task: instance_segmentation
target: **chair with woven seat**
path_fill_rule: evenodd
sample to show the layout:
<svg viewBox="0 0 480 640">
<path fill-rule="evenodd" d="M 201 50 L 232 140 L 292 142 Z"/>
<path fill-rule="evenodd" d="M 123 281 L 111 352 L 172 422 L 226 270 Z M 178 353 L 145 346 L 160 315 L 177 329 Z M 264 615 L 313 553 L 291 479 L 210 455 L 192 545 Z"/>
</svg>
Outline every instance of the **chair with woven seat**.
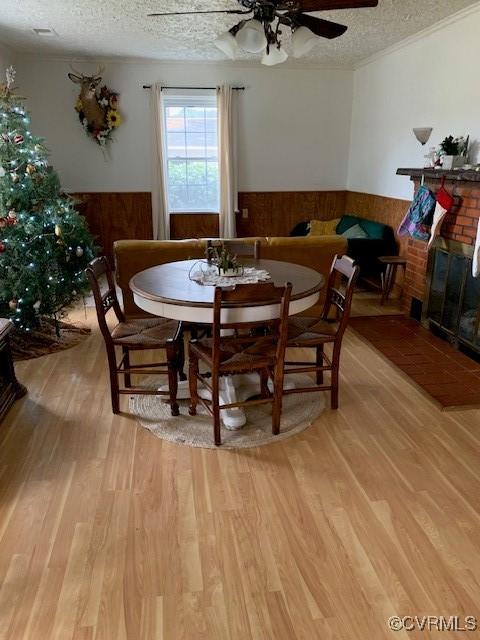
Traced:
<svg viewBox="0 0 480 640">
<path fill-rule="evenodd" d="M 295 316 L 289 320 L 287 348 L 310 348 L 315 349 L 316 355 L 315 362 L 307 361 L 285 361 L 285 375 L 296 373 L 304 373 L 313 372 L 316 376 L 316 384 L 308 387 L 299 387 L 284 389 L 284 395 L 307 392 L 326 391 L 331 391 L 331 409 L 338 409 L 339 366 L 342 340 L 349 319 L 354 288 L 360 269 L 350 257 L 336 255 L 333 261 L 328 281 L 325 301 L 322 313 L 319 318 Z M 333 347 L 331 359 L 325 354 L 324 346 L 331 343 Z M 330 385 L 324 384 L 324 371 L 329 371 L 331 375 Z M 332 318 L 332 311 L 335 311 L 335 318 Z M 341 289 L 338 281 L 343 281 Z"/>
<path fill-rule="evenodd" d="M 272 431 L 274 435 L 279 433 L 282 405 L 283 374 L 284 360 L 287 337 L 289 305 L 292 285 L 288 283 L 283 287 L 277 287 L 272 283 L 241 284 L 233 288 L 216 287 L 214 301 L 212 337 L 207 339 L 189 341 L 189 380 L 191 401 L 190 415 L 195 415 L 197 406 L 200 401 L 213 417 L 214 439 L 215 445 L 221 445 L 220 411 L 224 409 L 257 404 L 272 403 Z M 229 307 L 241 306 L 241 302 L 248 302 L 249 305 L 256 303 L 260 304 L 279 305 L 280 311 L 278 320 L 269 321 L 270 334 L 256 337 L 251 335 L 225 335 L 226 331 L 235 332 L 242 327 L 242 323 L 227 322 Z M 259 373 L 259 396 L 244 401 L 227 404 L 220 404 L 219 390 L 220 378 L 245 373 Z M 198 392 L 198 381 L 206 386 L 211 393 L 211 400 L 200 398 Z M 200 374 L 199 367 L 200 360 L 207 367 L 208 371 Z M 268 384 L 269 376 L 273 382 L 273 393 L 269 392 Z M 266 324 L 263 320 L 261 326 Z"/>
<path fill-rule="evenodd" d="M 120 394 L 168 395 L 172 415 L 179 415 L 179 410 L 176 398 L 179 374 L 184 380 L 183 369 L 184 353 L 183 342 L 178 321 L 161 318 L 151 318 L 126 320 L 116 294 L 114 279 L 106 257 L 102 256 L 94 259 L 86 269 L 94 297 L 98 321 L 105 343 L 109 367 L 111 392 L 112 411 L 116 415 L 120 410 Z M 166 374 L 168 377 L 168 392 L 140 387 L 133 387 L 131 383 L 131 375 Z M 132 365 L 130 361 L 130 351 L 142 351 L 163 348 L 166 352 L 166 362 Z M 112 331 L 107 324 L 106 315 L 112 308 L 118 322 Z M 107 290 L 102 293 L 99 280 L 106 277 Z M 121 347 L 123 354 L 121 361 L 117 362 L 116 347 Z M 125 389 L 119 386 L 119 378 L 123 374 Z"/>
</svg>

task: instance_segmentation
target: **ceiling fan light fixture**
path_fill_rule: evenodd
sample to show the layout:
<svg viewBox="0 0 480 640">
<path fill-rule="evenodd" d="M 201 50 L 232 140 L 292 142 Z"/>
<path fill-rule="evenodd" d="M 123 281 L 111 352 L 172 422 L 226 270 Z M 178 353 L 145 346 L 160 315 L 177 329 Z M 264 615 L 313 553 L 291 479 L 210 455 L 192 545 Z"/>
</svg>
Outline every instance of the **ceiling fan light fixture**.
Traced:
<svg viewBox="0 0 480 640">
<path fill-rule="evenodd" d="M 252 19 L 247 21 L 246 21 L 236 36 L 238 46 L 249 53 L 258 53 L 267 47 L 267 40 L 266 38 L 263 24 L 257 19 Z"/>
<path fill-rule="evenodd" d="M 279 48 L 275 46 L 270 46 L 268 53 L 266 49 L 262 59 L 261 63 L 266 66 L 274 66 L 280 64 L 284 62 L 288 59 L 288 55 L 283 48 Z"/>
<path fill-rule="evenodd" d="M 308 53 L 318 43 L 319 39 L 311 30 L 303 26 L 299 26 L 294 32 L 292 38 L 292 46 L 293 56 L 296 58 L 300 58 Z"/>
<path fill-rule="evenodd" d="M 237 41 L 231 30 L 224 33 L 217 37 L 214 41 L 215 46 L 229 57 L 234 60 L 239 50 L 238 42 Z"/>
</svg>

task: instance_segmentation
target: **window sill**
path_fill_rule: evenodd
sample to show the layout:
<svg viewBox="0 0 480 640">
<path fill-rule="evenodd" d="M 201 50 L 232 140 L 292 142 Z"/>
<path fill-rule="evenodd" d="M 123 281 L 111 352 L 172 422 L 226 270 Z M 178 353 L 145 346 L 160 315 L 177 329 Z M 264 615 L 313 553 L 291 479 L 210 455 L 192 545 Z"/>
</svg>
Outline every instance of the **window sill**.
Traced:
<svg viewBox="0 0 480 640">
<path fill-rule="evenodd" d="M 173 212 L 169 212 L 170 217 L 171 216 L 180 215 L 214 215 L 218 216 L 220 212 L 208 211 L 177 211 Z"/>
</svg>

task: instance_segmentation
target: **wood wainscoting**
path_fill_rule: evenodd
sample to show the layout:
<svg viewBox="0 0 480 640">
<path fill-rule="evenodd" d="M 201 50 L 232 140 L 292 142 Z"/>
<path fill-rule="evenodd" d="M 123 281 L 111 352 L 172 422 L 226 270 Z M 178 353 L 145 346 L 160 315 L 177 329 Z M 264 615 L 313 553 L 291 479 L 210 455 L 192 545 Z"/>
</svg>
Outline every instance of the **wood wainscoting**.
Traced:
<svg viewBox="0 0 480 640">
<path fill-rule="evenodd" d="M 353 214 L 388 224 L 396 231 L 409 205 L 408 201 L 362 193 L 343 191 L 290 191 L 286 192 L 240 192 L 239 197 L 239 213 L 237 217 L 237 233 L 238 237 L 259 236 L 287 236 L 297 223 L 312 219 L 328 220 L 338 218 L 347 213 Z M 91 192 L 72 194 L 79 203 L 77 208 L 86 218 L 92 233 L 105 254 L 111 258 L 113 253 L 113 242 L 122 239 L 151 239 L 153 234 L 151 216 L 151 197 L 149 192 Z M 217 214 L 176 214 L 171 216 L 171 239 L 205 237 L 215 237 L 219 235 Z M 402 253 L 406 245 L 404 240 L 400 240 Z M 249 217 L 243 218 L 242 213 L 246 208 Z"/>
<path fill-rule="evenodd" d="M 401 255 L 406 255 L 407 239 L 399 237 L 397 231 L 411 203 L 407 200 L 386 197 L 365 193 L 347 191 L 345 213 L 355 215 L 380 222 L 393 228 L 397 242 L 399 242 Z"/>
<path fill-rule="evenodd" d="M 170 216 L 170 230 L 172 239 L 184 239 L 201 237 L 214 238 L 219 236 L 219 218 L 218 214 L 207 214 L 209 213 L 199 214 L 197 213 L 191 214 L 174 214 Z"/>
<path fill-rule="evenodd" d="M 113 244 L 116 240 L 127 239 L 151 239 L 153 235 L 151 208 L 151 194 L 147 192 L 91 192 L 87 193 L 71 193 L 72 197 L 79 202 L 76 208 L 86 219 L 96 243 L 113 264 Z"/>
<path fill-rule="evenodd" d="M 239 194 L 239 213 L 237 219 L 237 233 L 238 237 L 259 236 L 288 236 L 293 227 L 300 222 L 315 219 L 327 220 L 341 217 L 345 212 L 347 191 L 290 191 L 288 192 L 243 192 Z M 245 208 L 248 212 L 248 218 L 242 218 L 242 212 Z"/>
</svg>

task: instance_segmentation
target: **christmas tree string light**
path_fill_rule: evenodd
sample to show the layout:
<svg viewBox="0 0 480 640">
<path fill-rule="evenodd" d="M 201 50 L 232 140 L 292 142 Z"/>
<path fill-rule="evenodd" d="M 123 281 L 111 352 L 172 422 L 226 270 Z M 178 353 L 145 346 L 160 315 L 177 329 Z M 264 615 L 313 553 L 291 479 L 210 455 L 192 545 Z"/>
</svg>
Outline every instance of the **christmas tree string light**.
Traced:
<svg viewBox="0 0 480 640">
<path fill-rule="evenodd" d="M 22 99 L 14 93 L 15 70 L 11 66 L 6 73 L 6 84 L 0 84 L 0 316 L 10 318 L 19 330 L 27 332 L 38 326 L 43 316 L 59 320 L 65 311 L 88 287 L 83 269 L 94 256 L 93 243 L 85 221 L 75 210 L 73 200 L 61 191 L 57 174 L 48 163 L 48 153 L 42 138 L 33 135 L 30 130 L 30 118 L 22 103 Z"/>
</svg>

